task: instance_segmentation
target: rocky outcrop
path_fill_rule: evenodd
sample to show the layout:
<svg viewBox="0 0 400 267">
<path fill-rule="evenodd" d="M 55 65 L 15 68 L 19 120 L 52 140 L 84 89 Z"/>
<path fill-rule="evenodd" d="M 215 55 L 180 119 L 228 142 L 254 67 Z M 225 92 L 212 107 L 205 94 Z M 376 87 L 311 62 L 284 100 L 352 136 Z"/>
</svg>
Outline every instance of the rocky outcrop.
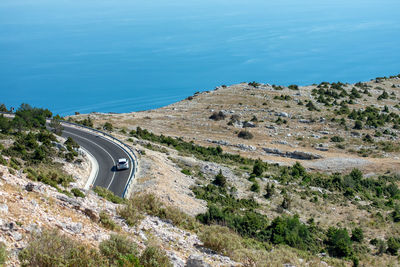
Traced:
<svg viewBox="0 0 400 267">
<path fill-rule="evenodd" d="M 211 267 L 211 265 L 205 262 L 204 262 L 203 258 L 199 255 L 191 255 L 188 259 L 186 264 L 185 267 Z"/>
<path fill-rule="evenodd" d="M 264 151 L 268 154 L 279 155 L 277 156 L 285 157 L 302 160 L 308 160 L 321 159 L 322 157 L 320 155 L 308 152 L 298 151 L 292 151 L 294 152 L 286 151 L 282 151 L 278 149 L 274 148 L 263 148 Z"/>
</svg>

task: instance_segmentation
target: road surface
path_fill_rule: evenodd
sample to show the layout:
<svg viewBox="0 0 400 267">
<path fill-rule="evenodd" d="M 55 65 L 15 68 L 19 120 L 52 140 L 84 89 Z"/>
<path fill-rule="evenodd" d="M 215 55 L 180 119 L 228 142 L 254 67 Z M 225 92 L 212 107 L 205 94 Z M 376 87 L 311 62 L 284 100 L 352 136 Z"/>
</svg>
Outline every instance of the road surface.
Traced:
<svg viewBox="0 0 400 267">
<path fill-rule="evenodd" d="M 92 132 L 82 129 L 64 124 L 63 125 L 64 129 L 62 135 L 64 137 L 71 137 L 82 147 L 91 153 L 97 161 L 99 166 L 99 170 L 97 176 L 94 180 L 93 187 L 100 186 L 108 189 L 118 196 L 123 197 L 124 190 L 128 182 L 135 163 L 131 161 L 129 156 L 121 147 L 109 140 Z M 116 168 L 116 164 L 119 158 L 126 158 L 129 162 L 129 169 L 117 171 Z"/>
</svg>

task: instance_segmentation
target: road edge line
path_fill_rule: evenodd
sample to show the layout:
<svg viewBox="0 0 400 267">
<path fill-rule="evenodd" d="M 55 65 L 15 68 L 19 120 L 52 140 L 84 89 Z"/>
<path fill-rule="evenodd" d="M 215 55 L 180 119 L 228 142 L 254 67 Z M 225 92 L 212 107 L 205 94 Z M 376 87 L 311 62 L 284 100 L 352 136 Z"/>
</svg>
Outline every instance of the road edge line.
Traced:
<svg viewBox="0 0 400 267">
<path fill-rule="evenodd" d="M 78 148 L 86 155 L 90 162 L 91 166 L 91 171 L 88 179 L 86 183 L 84 188 L 85 190 L 89 190 L 94 183 L 94 182 L 97 177 L 99 169 L 99 166 L 97 161 L 93 155 L 83 147 Z"/>
</svg>

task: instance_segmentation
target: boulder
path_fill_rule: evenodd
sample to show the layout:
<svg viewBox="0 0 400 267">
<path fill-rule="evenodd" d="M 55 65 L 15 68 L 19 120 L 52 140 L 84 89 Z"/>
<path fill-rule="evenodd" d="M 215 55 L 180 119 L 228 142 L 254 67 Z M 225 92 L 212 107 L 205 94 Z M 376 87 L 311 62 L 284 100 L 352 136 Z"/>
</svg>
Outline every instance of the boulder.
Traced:
<svg viewBox="0 0 400 267">
<path fill-rule="evenodd" d="M 74 233 L 75 234 L 79 234 L 81 232 L 82 228 L 82 223 L 72 223 L 74 224 L 70 224 L 65 227 L 68 230 Z"/>
<path fill-rule="evenodd" d="M 275 115 L 281 117 L 286 117 L 287 118 L 291 116 L 287 113 L 285 112 L 278 112 L 280 113 L 276 113 Z"/>
<path fill-rule="evenodd" d="M 81 205 L 82 204 L 78 201 L 72 198 L 70 198 L 64 195 L 57 195 L 57 199 L 58 199 L 69 204 L 75 208 L 79 208 Z"/>
<path fill-rule="evenodd" d="M 10 234 L 15 241 L 19 241 L 22 240 L 23 237 L 21 233 L 14 231 L 16 232 L 11 232 Z"/>
<path fill-rule="evenodd" d="M 255 128 L 256 126 L 257 125 L 251 122 L 246 121 L 242 123 L 242 127 L 245 128 Z"/>
<path fill-rule="evenodd" d="M 255 151 L 256 149 L 256 147 L 249 145 L 242 144 L 239 144 L 235 146 L 242 150 L 247 151 Z"/>
<path fill-rule="evenodd" d="M 211 265 L 205 262 L 201 256 L 197 255 L 191 255 L 188 259 L 185 266 L 188 267 L 211 267 Z"/>
<path fill-rule="evenodd" d="M 319 159 L 323 157 L 320 155 L 308 152 L 299 151 L 295 151 L 293 152 L 288 152 L 286 153 L 290 153 L 291 156 L 289 157 L 293 158 L 307 160 Z"/>
</svg>

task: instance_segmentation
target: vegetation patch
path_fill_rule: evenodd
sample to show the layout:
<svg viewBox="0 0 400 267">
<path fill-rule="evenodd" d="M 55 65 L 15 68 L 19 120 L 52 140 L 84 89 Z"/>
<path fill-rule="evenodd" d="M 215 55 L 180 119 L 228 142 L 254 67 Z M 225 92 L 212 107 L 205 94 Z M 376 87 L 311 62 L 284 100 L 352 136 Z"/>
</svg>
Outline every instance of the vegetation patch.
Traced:
<svg viewBox="0 0 400 267">
<path fill-rule="evenodd" d="M 93 191 L 98 195 L 114 203 L 119 204 L 124 203 L 125 201 L 124 199 L 115 195 L 114 193 L 107 189 L 99 186 L 96 186 Z"/>
</svg>

